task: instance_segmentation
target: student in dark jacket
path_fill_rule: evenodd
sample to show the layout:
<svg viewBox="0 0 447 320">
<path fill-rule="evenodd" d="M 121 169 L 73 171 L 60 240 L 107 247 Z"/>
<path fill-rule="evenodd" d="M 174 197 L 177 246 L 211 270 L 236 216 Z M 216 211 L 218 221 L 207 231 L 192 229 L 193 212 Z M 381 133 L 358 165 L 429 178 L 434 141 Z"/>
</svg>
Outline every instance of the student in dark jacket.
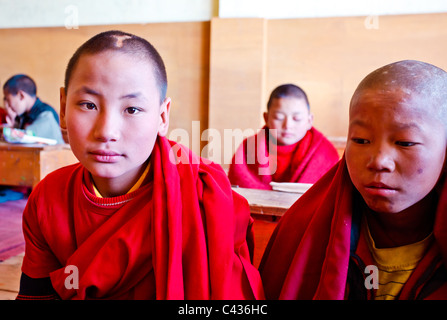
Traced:
<svg viewBox="0 0 447 320">
<path fill-rule="evenodd" d="M 15 114 L 15 119 L 9 122 L 10 127 L 21 129 L 31 130 L 35 136 L 52 139 L 54 139 L 59 143 L 64 143 L 59 125 L 59 116 L 55 110 L 49 105 L 41 101 L 36 94 L 37 90 L 36 85 L 33 79 L 26 75 L 20 74 L 13 76 L 7 80 L 3 87 L 4 100 L 5 106 L 10 113 Z"/>
</svg>

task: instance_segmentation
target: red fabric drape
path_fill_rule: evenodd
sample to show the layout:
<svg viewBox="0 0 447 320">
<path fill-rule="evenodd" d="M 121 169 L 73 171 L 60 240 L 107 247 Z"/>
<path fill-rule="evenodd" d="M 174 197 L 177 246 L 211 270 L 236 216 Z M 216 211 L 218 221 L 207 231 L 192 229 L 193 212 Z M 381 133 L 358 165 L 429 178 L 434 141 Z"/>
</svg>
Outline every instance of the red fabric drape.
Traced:
<svg viewBox="0 0 447 320">
<path fill-rule="evenodd" d="M 132 287 L 138 284 L 138 288 L 148 288 L 154 291 L 157 299 L 264 299 L 262 286 L 258 270 L 251 264 L 249 247 L 253 241 L 252 224 L 247 201 L 232 190 L 224 171 L 218 165 L 205 163 L 186 148 L 164 138 L 159 137 L 152 153 L 153 185 L 151 208 L 145 212 L 126 213 L 125 217 L 112 216 L 84 242 L 77 249 L 68 259 L 66 265 L 74 265 L 78 267 L 80 277 L 78 290 L 66 289 L 65 282 L 66 278 L 65 267 L 51 273 L 51 278 L 54 288 L 63 299 L 80 299 L 108 296 L 119 297 Z M 147 277 L 152 271 L 154 277 Z"/>
<path fill-rule="evenodd" d="M 345 298 L 346 283 L 349 262 L 354 189 L 347 170 L 344 158 L 306 192 L 282 217 L 267 246 L 259 268 L 263 282 L 267 299 L 314 299 L 337 300 Z M 409 292 L 415 292 L 414 285 L 421 285 L 420 277 L 424 274 L 428 265 L 432 264 L 436 255 L 441 255 L 445 265 L 447 254 L 447 223 L 446 218 L 447 210 L 447 185 L 444 185 L 438 205 L 434 230 L 435 243 L 420 263 L 402 290 L 401 298 L 405 299 L 410 297 Z M 444 283 L 431 297 L 447 299 L 447 287 Z"/>
<path fill-rule="evenodd" d="M 291 182 L 314 183 L 330 169 L 339 159 L 338 153 L 333 145 L 316 129 L 312 128 L 289 155 L 289 159 L 283 157 L 276 159 L 276 153 L 269 150 L 268 131 L 264 128 L 261 132 L 244 140 L 235 153 L 230 166 L 228 175 L 232 184 L 240 187 L 260 189 L 272 189 L 270 185 L 273 176 L 271 172 L 275 172 L 277 168 L 281 169 L 285 166 L 288 166 L 287 170 L 282 170 L 281 176 L 288 178 L 278 182 Z M 276 160 L 284 162 L 277 166 Z"/>
</svg>

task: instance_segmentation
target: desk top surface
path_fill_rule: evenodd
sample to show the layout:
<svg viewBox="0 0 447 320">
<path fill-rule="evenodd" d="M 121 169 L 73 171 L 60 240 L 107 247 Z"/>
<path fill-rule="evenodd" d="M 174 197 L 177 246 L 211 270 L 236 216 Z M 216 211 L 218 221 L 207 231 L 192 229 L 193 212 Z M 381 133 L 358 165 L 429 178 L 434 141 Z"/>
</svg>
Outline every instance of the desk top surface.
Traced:
<svg viewBox="0 0 447 320">
<path fill-rule="evenodd" d="M 28 151 L 43 150 L 49 150 L 66 149 L 70 149 L 70 148 L 69 144 L 47 145 L 36 143 L 31 144 L 15 143 L 10 143 L 2 141 L 0 141 L 0 150 L 21 150 L 25 151 L 30 150 Z"/>
<path fill-rule="evenodd" d="M 277 216 L 282 216 L 283 213 L 288 210 L 293 203 L 302 195 L 302 193 L 282 192 L 283 191 L 265 190 L 244 188 L 234 187 L 233 190 L 242 196 L 247 199 L 252 213 L 259 214 Z"/>
</svg>

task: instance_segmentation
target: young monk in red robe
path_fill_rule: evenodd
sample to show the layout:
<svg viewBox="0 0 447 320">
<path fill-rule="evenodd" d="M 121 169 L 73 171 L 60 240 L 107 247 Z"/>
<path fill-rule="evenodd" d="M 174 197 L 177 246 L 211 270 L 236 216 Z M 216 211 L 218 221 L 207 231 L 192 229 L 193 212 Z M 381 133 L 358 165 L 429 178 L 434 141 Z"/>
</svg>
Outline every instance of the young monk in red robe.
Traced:
<svg viewBox="0 0 447 320">
<path fill-rule="evenodd" d="M 272 189 L 269 182 L 291 182 L 314 183 L 332 167 L 339 159 L 338 153 L 332 144 L 318 130 L 313 127 L 313 116 L 310 111 L 307 95 L 301 88 L 292 84 L 286 84 L 278 87 L 272 91 L 267 106 L 267 111 L 264 115 L 266 125 L 258 134 L 245 139 L 236 151 L 229 169 L 228 175 L 232 184 L 241 187 L 260 189 Z"/>
<path fill-rule="evenodd" d="M 166 97 L 167 80 L 164 64 L 156 49 L 145 40 L 133 35 L 117 31 L 110 31 L 96 35 L 81 46 L 70 60 L 66 71 L 65 88 L 61 89 L 61 124 L 67 131 L 72 150 L 80 162 L 49 174 L 32 192 L 23 216 L 23 228 L 26 244 L 18 299 L 40 299 L 47 298 L 80 299 L 246 299 L 264 298 L 258 271 L 251 265 L 249 248 L 252 244 L 251 224 L 248 205 L 245 199 L 232 192 L 230 184 L 222 168 L 215 164 L 206 164 L 184 147 L 164 138 L 169 122 L 170 98 Z M 174 146 L 188 156 L 180 161 L 173 152 Z"/>
<path fill-rule="evenodd" d="M 402 61 L 382 67 L 371 73 L 360 83 L 351 100 L 348 139 L 344 158 L 300 198 L 281 219 L 269 242 L 260 267 L 267 299 L 447 299 L 447 188 L 445 181 L 447 134 L 447 73 L 432 65 L 417 61 Z"/>
</svg>

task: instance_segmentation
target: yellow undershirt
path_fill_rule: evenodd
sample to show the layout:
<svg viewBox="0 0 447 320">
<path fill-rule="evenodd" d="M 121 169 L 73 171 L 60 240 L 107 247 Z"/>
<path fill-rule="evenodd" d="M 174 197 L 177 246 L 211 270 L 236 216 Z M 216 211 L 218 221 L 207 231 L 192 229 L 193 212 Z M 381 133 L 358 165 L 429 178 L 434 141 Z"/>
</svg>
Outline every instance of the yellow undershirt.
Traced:
<svg viewBox="0 0 447 320">
<path fill-rule="evenodd" d="M 367 223 L 364 223 L 367 232 L 365 232 L 369 249 L 379 271 L 379 285 L 375 299 L 378 300 L 394 300 L 399 294 L 401 290 L 420 260 L 421 260 L 430 244 L 433 237 L 433 232 L 424 239 L 418 242 L 412 244 L 391 248 L 376 248 L 374 241 L 370 233 Z"/>
<path fill-rule="evenodd" d="M 138 189 L 142 184 L 145 178 L 146 177 L 150 167 L 150 160 L 149 162 L 145 169 L 143 173 L 138 180 L 133 186 L 126 194 L 130 193 Z M 93 184 L 93 189 L 96 196 L 100 198 L 104 198 L 103 197 L 97 189 L 94 183 Z"/>
</svg>

